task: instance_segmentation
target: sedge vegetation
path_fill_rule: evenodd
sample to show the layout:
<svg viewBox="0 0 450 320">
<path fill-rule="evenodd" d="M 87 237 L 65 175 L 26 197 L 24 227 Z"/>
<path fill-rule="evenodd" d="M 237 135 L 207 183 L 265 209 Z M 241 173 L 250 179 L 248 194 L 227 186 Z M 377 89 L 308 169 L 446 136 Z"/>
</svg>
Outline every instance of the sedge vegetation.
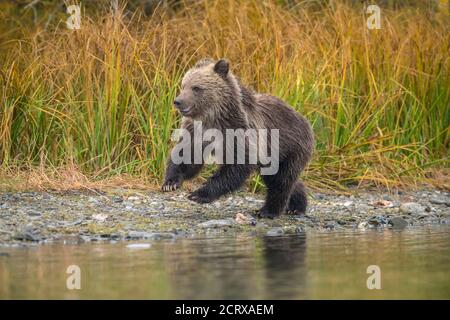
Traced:
<svg viewBox="0 0 450 320">
<path fill-rule="evenodd" d="M 255 90 L 279 96 L 308 118 L 316 133 L 316 147 L 314 159 L 304 173 L 305 182 L 312 188 L 341 190 L 351 185 L 394 187 L 430 182 L 448 188 L 450 101 L 450 18 L 447 12 L 412 7 L 382 8 L 381 30 L 369 30 L 366 25 L 367 16 L 362 7 L 339 1 L 304 1 L 293 7 L 281 5 L 275 1 L 239 0 L 199 0 L 178 5 L 176 9 L 158 8 L 149 16 L 137 8 L 131 12 L 123 6 L 114 12 L 106 7 L 92 12 L 82 7 L 81 30 L 68 30 L 65 24 L 68 14 L 58 11 L 52 19 L 39 19 L 31 26 L 7 9 L 1 10 L 0 59 L 0 168 L 7 180 L 31 172 L 69 181 L 67 170 L 87 183 L 125 176 L 155 185 L 161 182 L 170 148 L 172 130 L 179 125 L 180 117 L 172 106 L 184 72 L 202 57 L 229 58 L 234 73 Z M 255 176 L 248 187 L 254 191 L 260 187 L 259 178 Z"/>
</svg>

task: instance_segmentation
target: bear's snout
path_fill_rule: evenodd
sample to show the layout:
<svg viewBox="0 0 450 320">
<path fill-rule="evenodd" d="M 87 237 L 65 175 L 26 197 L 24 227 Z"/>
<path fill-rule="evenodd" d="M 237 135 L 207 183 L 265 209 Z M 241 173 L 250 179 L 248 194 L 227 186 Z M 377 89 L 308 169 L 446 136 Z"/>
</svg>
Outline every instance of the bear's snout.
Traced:
<svg viewBox="0 0 450 320">
<path fill-rule="evenodd" d="M 174 106 L 182 115 L 187 116 L 189 115 L 191 109 L 188 103 L 186 103 L 185 99 L 181 98 L 183 97 L 177 96 L 179 97 L 176 97 L 173 103 Z"/>
<path fill-rule="evenodd" d="M 176 99 L 175 97 L 174 103 L 173 101 L 174 106 L 178 109 L 181 107 L 182 103 L 181 99 L 177 97 Z"/>
</svg>

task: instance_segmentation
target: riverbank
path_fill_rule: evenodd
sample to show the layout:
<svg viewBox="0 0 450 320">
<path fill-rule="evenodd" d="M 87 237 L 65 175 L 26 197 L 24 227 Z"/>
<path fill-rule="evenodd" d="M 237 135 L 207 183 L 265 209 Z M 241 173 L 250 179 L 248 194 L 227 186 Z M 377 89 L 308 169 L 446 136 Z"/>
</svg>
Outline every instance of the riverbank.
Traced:
<svg viewBox="0 0 450 320">
<path fill-rule="evenodd" d="M 65 243 L 78 243 L 98 241 L 143 240 L 173 239 L 198 235 L 221 235 L 225 233 L 243 233 L 272 236 L 297 233 L 314 230 L 323 231 L 332 231 L 344 229 L 367 229 L 390 228 L 402 229 L 414 226 L 450 224 L 450 193 L 436 190 L 404 191 L 393 194 L 365 191 L 347 196 L 315 193 L 307 213 L 303 215 L 286 215 L 274 220 L 257 218 L 256 211 L 263 205 L 263 196 L 242 192 L 230 195 L 211 204 L 199 205 L 188 200 L 186 192 L 163 193 L 155 191 L 114 188 L 107 191 L 96 192 L 76 191 L 44 192 L 0 192 L 0 245 L 17 245 L 60 242 Z"/>
</svg>

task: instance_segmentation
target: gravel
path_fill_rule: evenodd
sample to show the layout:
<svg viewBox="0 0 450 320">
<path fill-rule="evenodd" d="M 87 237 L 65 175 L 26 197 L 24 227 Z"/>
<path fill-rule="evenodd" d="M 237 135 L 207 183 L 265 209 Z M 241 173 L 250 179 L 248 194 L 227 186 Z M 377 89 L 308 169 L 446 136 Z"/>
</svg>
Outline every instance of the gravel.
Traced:
<svg viewBox="0 0 450 320">
<path fill-rule="evenodd" d="M 33 244 L 50 242 L 77 243 L 96 241 L 141 240 L 171 240 L 181 237 L 190 237 L 202 234 L 216 236 L 226 233 L 244 233 L 253 235 L 280 236 L 286 234 L 316 231 L 333 232 L 345 229 L 377 230 L 385 228 L 403 229 L 413 226 L 423 226 L 450 223 L 450 194 L 439 190 L 404 191 L 393 194 L 369 191 L 355 193 L 351 196 L 316 193 L 311 196 L 310 205 L 306 214 L 284 215 L 274 220 L 258 218 L 256 212 L 263 204 L 263 196 L 241 192 L 226 196 L 213 203 L 201 205 L 188 201 L 186 192 L 161 193 L 157 191 L 116 189 L 105 192 L 70 191 L 60 192 L 0 192 L 0 245 Z"/>
</svg>

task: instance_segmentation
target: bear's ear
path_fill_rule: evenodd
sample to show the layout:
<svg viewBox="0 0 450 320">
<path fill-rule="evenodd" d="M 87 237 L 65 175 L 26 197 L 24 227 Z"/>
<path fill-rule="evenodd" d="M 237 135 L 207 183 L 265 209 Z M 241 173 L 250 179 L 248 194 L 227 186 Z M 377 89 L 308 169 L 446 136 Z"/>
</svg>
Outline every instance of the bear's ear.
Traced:
<svg viewBox="0 0 450 320">
<path fill-rule="evenodd" d="M 222 77 L 224 78 L 228 75 L 229 69 L 229 62 L 223 58 L 216 63 L 214 67 L 214 71 Z"/>
</svg>

